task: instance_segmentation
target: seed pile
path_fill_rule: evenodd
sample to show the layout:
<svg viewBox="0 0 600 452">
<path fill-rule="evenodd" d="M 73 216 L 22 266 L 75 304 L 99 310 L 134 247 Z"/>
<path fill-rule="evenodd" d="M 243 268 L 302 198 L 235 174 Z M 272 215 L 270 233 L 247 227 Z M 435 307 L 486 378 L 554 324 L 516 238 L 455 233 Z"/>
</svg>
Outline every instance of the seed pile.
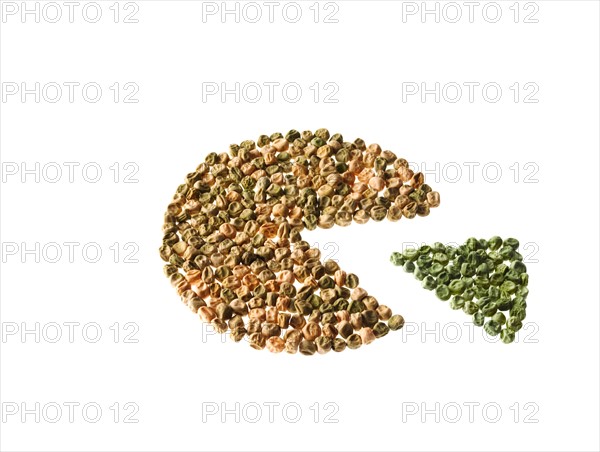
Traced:
<svg viewBox="0 0 600 452">
<path fill-rule="evenodd" d="M 334 260 L 321 261 L 321 253 L 301 238 L 301 231 L 368 222 L 425 216 L 440 203 L 440 195 L 425 184 L 423 173 L 413 173 L 406 160 L 375 144 L 367 145 L 361 138 L 347 143 L 340 134 L 331 135 L 326 128 L 315 132 L 290 130 L 287 134 L 261 135 L 256 142 L 248 140 L 230 146 L 229 152 L 210 153 L 178 188 L 164 216 L 163 243 L 159 250 L 161 258 L 168 263 L 163 270 L 185 304 L 219 332 L 228 332 L 236 343 L 246 337 L 252 348 L 309 355 L 357 348 L 402 327 L 405 321 L 359 286 L 359 278 L 354 274 L 344 272 Z"/>
<path fill-rule="evenodd" d="M 526 300 L 528 293 L 528 277 L 522 255 L 518 252 L 519 242 L 513 238 L 502 239 L 496 236 L 488 240 L 471 238 L 457 248 L 440 243 L 407 249 L 403 253 L 393 252 L 390 259 L 394 265 L 403 266 L 404 270 L 415 275 L 425 289 L 434 290 L 438 298 L 444 301 L 450 300 L 450 307 L 455 310 L 462 309 L 466 314 L 471 315 L 474 324 L 482 327 L 491 337 L 500 334 L 501 341 L 508 344 L 514 341 L 515 333 L 521 329 L 526 315 Z"/>
</svg>

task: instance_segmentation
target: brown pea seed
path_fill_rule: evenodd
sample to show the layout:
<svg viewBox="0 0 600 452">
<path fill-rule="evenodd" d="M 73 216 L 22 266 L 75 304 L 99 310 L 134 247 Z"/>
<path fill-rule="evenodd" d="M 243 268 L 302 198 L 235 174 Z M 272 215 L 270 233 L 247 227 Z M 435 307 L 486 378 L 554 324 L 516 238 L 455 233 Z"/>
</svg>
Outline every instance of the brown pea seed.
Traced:
<svg viewBox="0 0 600 452">
<path fill-rule="evenodd" d="M 352 313 L 354 314 L 350 314 L 350 323 L 352 327 L 356 330 L 360 330 L 363 326 L 363 318 L 361 313 Z"/>
<path fill-rule="evenodd" d="M 344 351 L 347 346 L 346 341 L 344 341 L 344 339 L 339 338 L 335 338 L 333 341 L 333 346 L 332 348 L 334 352 L 339 352 Z"/>
<path fill-rule="evenodd" d="M 353 349 L 359 349 L 362 344 L 362 339 L 360 335 L 355 333 L 348 337 L 346 341 L 347 345 L 348 348 Z"/>
<path fill-rule="evenodd" d="M 319 336 L 321 335 L 321 329 L 319 325 L 314 322 L 310 322 L 306 324 L 302 330 L 305 339 L 309 341 L 313 341 L 314 340 Z"/>
<path fill-rule="evenodd" d="M 277 323 L 278 319 L 279 312 L 278 309 L 270 306 L 266 310 L 266 321 L 269 322 L 273 323 Z"/>
<path fill-rule="evenodd" d="M 239 342 L 240 341 L 244 338 L 247 333 L 246 329 L 243 327 L 239 327 L 231 330 L 230 336 L 235 342 Z"/>
<path fill-rule="evenodd" d="M 438 207 L 440 204 L 440 196 L 438 192 L 433 191 L 428 193 L 427 192 L 426 198 L 427 196 L 427 201 L 430 207 Z"/>
<path fill-rule="evenodd" d="M 206 306 L 202 307 L 198 310 L 201 319 L 205 322 L 209 323 L 214 319 L 216 318 L 216 313 L 212 308 Z"/>
<path fill-rule="evenodd" d="M 337 329 L 340 335 L 341 336 L 345 339 L 346 339 L 352 334 L 353 334 L 354 330 L 353 326 L 347 321 L 343 320 L 345 321 L 341 321 L 337 326 Z"/>
<path fill-rule="evenodd" d="M 299 350 L 301 354 L 309 356 L 314 354 L 317 350 L 317 348 L 316 344 L 312 341 L 305 339 L 300 343 L 299 348 Z"/>
<path fill-rule="evenodd" d="M 384 189 L 386 185 L 385 181 L 383 178 L 379 177 L 373 177 L 369 179 L 369 185 L 373 190 L 380 191 Z"/>
<path fill-rule="evenodd" d="M 256 332 L 258 333 L 254 333 L 250 334 L 249 338 L 249 342 L 251 347 L 258 350 L 262 350 L 265 347 L 266 341 L 265 337 L 260 333 Z"/>
<path fill-rule="evenodd" d="M 380 319 L 385 321 L 389 320 L 392 315 L 392 311 L 391 310 L 388 306 L 384 305 L 380 305 L 380 306 L 376 308 L 377 312 L 378 315 Z"/>
<path fill-rule="evenodd" d="M 350 315 L 348 311 L 346 310 L 340 310 L 335 313 L 336 317 L 338 322 L 347 321 L 351 320 L 350 319 Z"/>
<path fill-rule="evenodd" d="M 261 331 L 263 335 L 267 338 L 274 336 L 280 336 L 281 332 L 281 329 L 277 324 L 269 322 L 266 322 L 262 324 Z"/>
<path fill-rule="evenodd" d="M 365 289 L 364 289 L 360 287 L 356 287 L 352 292 L 351 295 L 351 299 L 355 301 L 360 300 L 364 298 L 368 295 Z"/>
<path fill-rule="evenodd" d="M 373 328 L 373 332 L 376 338 L 379 338 L 384 336 L 388 334 L 390 329 L 385 323 L 379 322 Z"/>
<path fill-rule="evenodd" d="M 266 342 L 266 347 L 270 352 L 275 353 L 279 353 L 283 351 L 285 347 L 285 342 L 281 338 L 277 336 L 278 337 L 269 337 Z"/>
<path fill-rule="evenodd" d="M 216 318 L 211 323 L 212 326 L 217 333 L 224 333 L 227 331 L 228 327 L 227 323 L 224 321 L 220 319 Z"/>
<path fill-rule="evenodd" d="M 206 306 L 206 303 L 201 298 L 197 297 L 193 297 L 188 300 L 187 304 L 190 309 L 195 313 L 197 313 L 200 308 Z"/>
<path fill-rule="evenodd" d="M 388 326 L 391 330 L 395 331 L 402 328 L 404 325 L 404 318 L 400 315 L 396 314 L 391 317 L 388 321 Z"/>
<path fill-rule="evenodd" d="M 320 336 L 315 340 L 315 344 L 317 348 L 317 352 L 320 354 L 324 354 L 328 352 L 332 349 L 333 345 L 333 341 L 331 337 Z"/>
<path fill-rule="evenodd" d="M 334 338 L 338 335 L 338 331 L 336 327 L 332 324 L 325 324 L 322 329 L 322 335 L 326 337 L 333 338 Z"/>
<path fill-rule="evenodd" d="M 375 297 L 371 296 L 366 296 L 361 300 L 367 309 L 373 310 L 377 309 L 379 305 L 378 302 Z"/>
<path fill-rule="evenodd" d="M 298 329 L 302 329 L 306 324 L 306 320 L 304 316 L 295 314 L 291 316 L 290 323 L 290 324 L 293 328 Z"/>
<path fill-rule="evenodd" d="M 369 344 L 373 342 L 376 338 L 374 334 L 372 329 L 369 327 L 363 327 L 359 332 L 363 344 Z"/>
<path fill-rule="evenodd" d="M 256 309 L 251 309 L 248 314 L 249 318 L 252 320 L 254 319 L 260 321 L 261 323 L 265 321 L 266 319 L 266 312 L 264 308 L 254 308 Z"/>
</svg>

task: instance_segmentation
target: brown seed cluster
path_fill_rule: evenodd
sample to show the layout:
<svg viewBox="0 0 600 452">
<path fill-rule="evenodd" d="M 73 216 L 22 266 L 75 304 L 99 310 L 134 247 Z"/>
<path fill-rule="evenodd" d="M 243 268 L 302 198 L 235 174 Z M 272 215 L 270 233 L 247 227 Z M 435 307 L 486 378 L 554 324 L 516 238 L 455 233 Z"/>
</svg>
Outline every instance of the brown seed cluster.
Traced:
<svg viewBox="0 0 600 452">
<path fill-rule="evenodd" d="M 429 215 L 430 208 L 439 206 L 439 194 L 424 183 L 424 175 L 411 171 L 406 160 L 375 144 L 367 146 L 361 138 L 347 143 L 340 134 L 331 135 L 326 128 L 315 132 L 290 130 L 287 134 L 261 135 L 256 142 L 249 140 L 230 146 L 229 152 L 211 153 L 179 186 L 164 216 L 163 243 L 159 250 L 161 258 L 168 263 L 163 270 L 185 304 L 219 332 L 229 331 L 232 339 L 237 342 L 245 338 L 252 348 L 309 355 L 357 348 L 402 327 L 405 321 L 362 288 L 356 275 L 344 272 L 334 260 L 321 260 L 320 250 L 309 246 L 300 235 L 304 229 L 328 228 L 385 219 L 392 221 Z"/>
</svg>

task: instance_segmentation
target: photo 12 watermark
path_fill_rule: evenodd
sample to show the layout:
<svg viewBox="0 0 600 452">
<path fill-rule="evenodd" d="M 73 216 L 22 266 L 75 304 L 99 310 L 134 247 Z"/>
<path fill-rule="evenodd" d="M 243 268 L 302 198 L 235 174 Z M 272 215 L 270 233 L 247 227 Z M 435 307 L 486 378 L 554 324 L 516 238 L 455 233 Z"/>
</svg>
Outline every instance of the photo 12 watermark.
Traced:
<svg viewBox="0 0 600 452">
<path fill-rule="evenodd" d="M 133 184 L 139 183 L 138 175 L 141 166 L 134 162 L 114 162 L 110 163 L 61 161 L 61 162 L 54 161 L 44 162 L 4 161 L 1 165 L 1 177 L 2 183 L 47 183 L 51 184 L 62 183 L 87 183 L 94 184 L 101 182 Z"/>
<path fill-rule="evenodd" d="M 482 23 L 495 24 L 499 23 L 532 24 L 539 23 L 539 15 L 540 7 L 538 3 L 534 2 L 515 1 L 485 2 L 473 1 L 457 2 L 451 1 L 445 2 L 423 1 L 419 2 L 409 1 L 402 1 L 401 6 L 402 23 L 444 23 L 448 24 L 467 23 Z"/>
<path fill-rule="evenodd" d="M 415 172 L 422 172 L 428 180 L 434 180 L 437 184 L 441 181 L 452 183 L 466 182 L 469 183 L 478 183 L 482 182 L 491 183 L 508 182 L 528 184 L 536 184 L 540 182 L 539 176 L 540 168 L 540 163 L 533 161 L 522 162 L 470 161 L 438 161 L 434 162 L 409 162 L 409 168 Z"/>
<path fill-rule="evenodd" d="M 207 401 L 202 403 L 202 423 L 261 423 L 265 424 L 282 423 L 315 423 L 334 424 L 339 423 L 338 415 L 340 410 L 339 405 L 333 402 L 301 404 L 295 401 L 281 402 L 270 401 L 224 402 Z"/>
<path fill-rule="evenodd" d="M 490 335 L 484 328 L 478 327 L 471 321 L 453 322 L 413 322 L 407 321 L 397 334 L 403 344 L 412 343 L 450 344 L 497 343 L 502 341 L 500 335 Z M 513 343 L 532 344 L 539 344 L 539 324 L 532 322 L 524 322 L 519 330 L 515 332 Z M 229 332 L 220 333 L 209 323 L 201 322 L 201 342 L 206 343 L 214 341 L 218 341 L 223 344 L 229 342 Z M 244 336 L 241 340 L 250 344 L 248 336 Z"/>
<path fill-rule="evenodd" d="M 0 8 L 2 23 L 47 23 L 51 24 L 70 23 L 86 23 L 90 24 L 107 23 L 132 24 L 139 23 L 139 16 L 140 6 L 138 2 L 120 1 L 80 2 L 76 1 L 58 2 L 50 1 L 46 2 L 30 1 L 3 1 Z"/>
<path fill-rule="evenodd" d="M 95 344 L 99 343 L 132 344 L 139 344 L 138 334 L 140 329 L 138 324 L 134 322 L 103 324 L 96 322 L 88 322 L 84 323 L 76 321 L 46 322 L 15 322 L 7 321 L 1 323 L 1 337 L 2 343 L 30 343 L 69 344 L 84 343 Z"/>
<path fill-rule="evenodd" d="M 283 23 L 293 24 L 300 23 L 307 23 L 334 24 L 339 23 L 340 4 L 338 2 L 324 1 L 309 2 L 305 1 L 297 2 L 280 2 L 274 1 L 262 2 L 246 1 L 248 2 L 228 1 L 217 2 L 211 1 L 202 1 L 202 23 L 248 23 L 252 24 Z"/>
<path fill-rule="evenodd" d="M 403 327 L 400 331 L 400 336 L 402 343 L 420 343 L 451 344 L 482 343 L 494 343 L 501 342 L 500 335 L 491 336 L 484 328 L 478 327 L 471 321 L 466 322 L 405 322 Z M 521 329 L 515 332 L 515 337 L 513 343 L 534 344 L 539 343 L 538 335 L 539 331 L 539 325 L 533 322 L 526 322 L 522 324 Z"/>
<path fill-rule="evenodd" d="M 525 264 L 530 264 L 539 263 L 539 259 L 537 256 L 540 250 L 539 244 L 535 242 L 526 242 L 519 245 L 518 251 L 520 252 L 523 258 L 522 261 Z M 400 252 L 404 253 L 407 249 L 418 249 L 423 246 L 428 246 L 428 243 L 422 242 L 420 243 L 416 242 L 406 241 L 401 243 L 400 248 Z M 447 247 L 458 248 L 461 244 L 454 242 L 447 242 L 442 244 Z"/>
<path fill-rule="evenodd" d="M 339 103 L 338 96 L 340 89 L 337 83 L 331 81 L 303 83 L 293 81 L 283 82 L 273 81 L 251 82 L 219 82 L 209 81 L 202 83 L 202 103 L 248 103 L 252 104 L 261 103 L 322 103 Z"/>
<path fill-rule="evenodd" d="M 123 402 L 102 403 L 94 401 L 49 401 L 45 402 L 35 401 L 6 401 L 1 403 L 1 416 L 3 424 L 12 423 L 38 423 L 55 424 L 60 423 L 64 424 L 85 423 L 89 424 L 110 423 L 134 424 L 139 423 L 138 414 L 140 409 L 139 404 L 131 401 Z"/>
<path fill-rule="evenodd" d="M 319 242 L 313 242 L 309 247 L 314 248 L 321 250 L 321 260 L 324 262 L 328 260 L 332 260 L 338 263 L 337 255 L 340 250 L 340 246 L 335 242 L 330 241 L 321 245 Z"/>
<path fill-rule="evenodd" d="M 66 242 L 19 242 L 7 241 L 1 243 L 2 263 L 19 263 L 23 264 L 32 263 L 47 263 L 51 264 L 62 263 L 74 264 L 79 263 L 95 264 L 101 262 L 105 262 L 129 264 L 137 264 L 140 260 L 136 257 L 140 247 L 136 242 L 129 242 L 121 243 L 117 242 L 101 244 L 95 241 L 85 242 L 70 241 Z"/>
<path fill-rule="evenodd" d="M 453 401 L 441 402 L 437 401 L 421 402 L 408 401 L 401 403 L 401 419 L 403 424 L 414 423 L 448 423 L 452 424 L 459 423 L 467 424 L 484 423 L 513 423 L 534 424 L 539 423 L 538 414 L 540 410 L 538 403 L 529 401 L 524 403 L 516 402 L 509 404 L 503 404 L 493 401 L 484 402 L 468 401 Z"/>
<path fill-rule="evenodd" d="M 536 104 L 540 102 L 539 98 L 540 86 L 535 82 L 530 81 L 520 82 L 504 83 L 493 81 L 465 81 L 459 82 L 455 81 L 443 82 L 438 81 L 420 82 L 409 81 L 401 83 L 401 103 L 425 103 L 474 104 L 504 104 L 508 103 L 521 104 Z"/>
<path fill-rule="evenodd" d="M 24 82 L 9 81 L 0 83 L 0 96 L 2 103 L 16 103 L 83 104 L 109 103 L 122 104 L 135 104 L 139 102 L 138 96 L 140 89 L 138 84 L 131 81 L 102 83 L 94 81 L 50 81 L 46 82 L 34 81 Z"/>
</svg>

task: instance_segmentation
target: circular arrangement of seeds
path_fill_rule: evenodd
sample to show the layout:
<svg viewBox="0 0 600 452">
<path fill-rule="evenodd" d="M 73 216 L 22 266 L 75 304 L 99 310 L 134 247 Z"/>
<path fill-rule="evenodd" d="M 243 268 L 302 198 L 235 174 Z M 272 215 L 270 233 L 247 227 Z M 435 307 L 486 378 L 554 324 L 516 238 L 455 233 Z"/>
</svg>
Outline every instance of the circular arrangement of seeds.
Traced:
<svg viewBox="0 0 600 452">
<path fill-rule="evenodd" d="M 425 184 L 423 173 L 413 173 L 406 160 L 375 144 L 367 145 L 361 138 L 347 143 L 339 132 L 331 136 L 326 128 L 314 132 L 290 130 L 284 137 L 280 132 L 231 145 L 228 152 L 210 153 L 178 188 L 164 216 L 163 243 L 159 250 L 161 258 L 167 262 L 163 271 L 188 307 L 221 333 L 228 332 L 235 342 L 246 338 L 253 348 L 308 355 L 358 348 L 403 327 L 405 320 L 360 287 L 358 276 L 344 272 L 334 260 L 322 261 L 319 249 L 310 247 L 301 237 L 301 231 L 368 222 L 425 216 L 440 203 L 440 195 Z"/>
</svg>

